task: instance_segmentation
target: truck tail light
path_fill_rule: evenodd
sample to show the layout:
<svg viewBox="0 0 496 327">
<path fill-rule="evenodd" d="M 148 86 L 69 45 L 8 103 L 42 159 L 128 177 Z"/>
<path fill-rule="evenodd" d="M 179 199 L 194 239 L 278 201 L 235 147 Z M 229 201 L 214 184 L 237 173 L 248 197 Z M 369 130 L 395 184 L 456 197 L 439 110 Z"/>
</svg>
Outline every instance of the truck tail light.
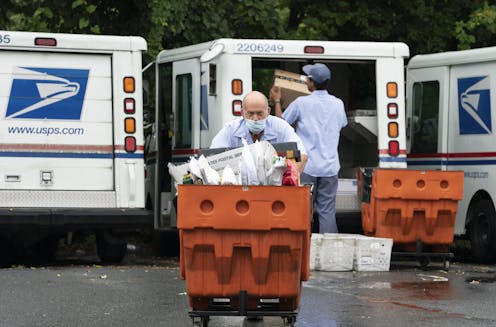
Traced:
<svg viewBox="0 0 496 327">
<path fill-rule="evenodd" d="M 388 134 L 390 138 L 397 138 L 399 134 L 398 128 L 398 124 L 395 122 L 391 122 L 389 123 L 388 124 Z"/>
<path fill-rule="evenodd" d="M 135 133 L 136 129 L 136 123 L 134 118 L 128 117 L 126 118 L 125 119 L 125 132 L 130 134 Z"/>
<path fill-rule="evenodd" d="M 389 118 L 393 119 L 398 118 L 398 105 L 395 103 L 388 103 L 387 108 L 387 112 L 388 118 Z"/>
<path fill-rule="evenodd" d="M 135 100 L 132 98 L 126 98 L 124 101 L 124 112 L 127 114 L 134 114 L 135 112 Z"/>
<path fill-rule="evenodd" d="M 232 103 L 232 114 L 235 116 L 241 116 L 242 110 L 242 101 L 240 100 L 234 100 Z"/>
<path fill-rule="evenodd" d="M 126 138 L 125 136 L 125 151 L 128 152 L 135 152 L 137 148 L 136 145 L 136 141 L 135 137 L 131 136 L 127 136 Z"/>
<path fill-rule="evenodd" d="M 242 80 L 238 79 L 233 79 L 232 82 L 232 94 L 237 95 L 241 95 L 243 92 L 243 85 Z"/>
<path fill-rule="evenodd" d="M 135 79 L 132 77 L 124 77 L 123 82 L 124 87 L 124 91 L 127 93 L 133 93 L 135 90 Z"/>
<path fill-rule="evenodd" d="M 305 46 L 304 49 L 304 53 L 315 54 L 323 54 L 324 52 L 324 48 L 321 46 Z"/>
<path fill-rule="evenodd" d="M 392 98 L 396 98 L 397 96 L 397 83 L 395 82 L 388 82 L 387 85 L 387 97 Z"/>
<path fill-rule="evenodd" d="M 390 156 L 398 156 L 399 154 L 399 142 L 397 141 L 390 141 L 388 147 L 388 152 Z"/>
<path fill-rule="evenodd" d="M 57 44 L 57 40 L 54 38 L 35 38 L 34 44 L 37 46 L 56 46 Z"/>
</svg>

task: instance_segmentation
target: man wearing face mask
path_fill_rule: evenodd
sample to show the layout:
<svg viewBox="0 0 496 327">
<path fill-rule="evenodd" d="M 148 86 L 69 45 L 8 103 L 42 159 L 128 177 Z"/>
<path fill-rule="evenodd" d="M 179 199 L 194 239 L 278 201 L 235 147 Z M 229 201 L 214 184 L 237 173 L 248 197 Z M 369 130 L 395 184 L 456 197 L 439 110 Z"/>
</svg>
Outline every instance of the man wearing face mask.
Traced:
<svg viewBox="0 0 496 327">
<path fill-rule="evenodd" d="M 210 148 L 233 148 L 243 146 L 242 139 L 246 140 L 249 145 L 257 141 L 266 141 L 273 143 L 296 142 L 301 156 L 301 161 L 296 163 L 300 174 L 303 170 L 307 159 L 306 151 L 301 140 L 296 134 L 293 128 L 287 122 L 280 118 L 270 115 L 270 109 L 267 99 L 263 93 L 257 91 L 253 91 L 244 96 L 242 107 L 242 113 L 243 117 L 227 123 L 217 134 L 212 141 Z"/>
</svg>

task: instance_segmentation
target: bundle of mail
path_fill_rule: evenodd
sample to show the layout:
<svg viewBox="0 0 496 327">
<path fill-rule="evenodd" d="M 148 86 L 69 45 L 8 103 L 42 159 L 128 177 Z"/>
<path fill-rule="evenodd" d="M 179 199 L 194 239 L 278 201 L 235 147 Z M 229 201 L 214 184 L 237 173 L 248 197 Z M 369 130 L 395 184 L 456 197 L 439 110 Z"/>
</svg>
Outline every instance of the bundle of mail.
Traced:
<svg viewBox="0 0 496 327">
<path fill-rule="evenodd" d="M 169 172 L 177 184 L 182 184 L 186 175 L 190 175 L 193 184 L 221 185 L 282 185 L 283 173 L 287 170 L 288 164 L 285 157 L 279 157 L 273 146 L 267 141 L 256 142 L 248 145 L 243 139 L 243 147 L 225 151 L 221 153 L 205 157 L 203 154 L 199 158 L 191 157 L 188 163 L 177 166 L 171 163 L 168 164 Z"/>
</svg>

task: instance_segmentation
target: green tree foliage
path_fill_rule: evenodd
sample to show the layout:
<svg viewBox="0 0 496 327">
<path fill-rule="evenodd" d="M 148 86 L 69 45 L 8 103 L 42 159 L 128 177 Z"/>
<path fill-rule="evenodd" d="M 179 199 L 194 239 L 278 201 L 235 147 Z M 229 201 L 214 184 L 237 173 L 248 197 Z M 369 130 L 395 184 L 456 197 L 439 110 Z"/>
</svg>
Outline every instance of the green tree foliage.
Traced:
<svg viewBox="0 0 496 327">
<path fill-rule="evenodd" d="M 471 13 L 467 20 L 461 21 L 457 21 L 455 31 L 458 42 L 458 49 L 467 49 L 475 47 L 493 46 L 496 45 L 496 5 L 489 5 L 486 1 L 482 7 L 477 9 Z"/>
<path fill-rule="evenodd" d="M 410 47 L 412 54 L 454 50 L 457 44 L 455 36 L 455 22 L 467 16 L 473 9 L 482 6 L 482 1 L 448 0 L 431 1 L 427 0 L 381 0 L 375 1 L 351 0 L 349 1 L 334 1 L 332 5 L 324 6 L 316 2 L 308 3 L 304 9 L 297 1 L 291 1 L 291 10 L 299 13 L 304 10 L 304 14 L 298 14 L 299 19 L 288 25 L 288 31 L 293 33 L 297 38 L 306 39 L 314 39 L 364 41 L 399 41 L 407 43 Z"/>
<path fill-rule="evenodd" d="M 220 0 L 200 2 L 192 0 L 177 1 L 167 0 L 163 1 L 153 0 L 154 13 L 152 18 L 155 28 L 161 29 L 162 35 L 162 47 L 171 48 L 207 41 L 218 38 L 274 38 L 282 34 L 283 30 L 279 14 L 275 5 L 278 1 L 268 0 Z"/>
<path fill-rule="evenodd" d="M 187 0 L 180 1 L 166 0 L 70 0 L 65 2 L 57 0 L 4 0 L 0 13 L 0 22 L 2 29 L 75 33 L 87 33 L 143 36 L 148 42 L 149 50 L 147 60 L 151 60 L 162 48 L 172 48 L 206 41 L 218 38 L 273 38 L 365 41 L 400 41 L 408 44 L 412 54 L 425 53 L 494 45 L 496 28 L 496 0 L 436 0 L 379 0 L 375 1 L 353 0 L 320 1 L 300 0 L 213 0 L 209 1 Z"/>
<path fill-rule="evenodd" d="M 0 20 L 3 24 L 3 29 L 12 30 L 71 33 L 105 34 L 126 35 L 140 35 L 146 37 L 149 31 L 150 11 L 146 1 L 134 0 L 74 0 L 70 1 L 48 0 L 7 0 L 1 10 Z"/>
</svg>

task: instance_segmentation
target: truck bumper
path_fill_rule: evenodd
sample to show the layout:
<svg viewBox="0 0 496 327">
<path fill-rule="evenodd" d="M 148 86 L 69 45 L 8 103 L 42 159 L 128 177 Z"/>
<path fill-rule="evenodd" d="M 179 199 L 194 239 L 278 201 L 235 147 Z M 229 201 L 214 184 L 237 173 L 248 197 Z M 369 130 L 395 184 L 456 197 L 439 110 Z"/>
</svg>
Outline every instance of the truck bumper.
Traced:
<svg viewBox="0 0 496 327">
<path fill-rule="evenodd" d="M 72 231 L 86 229 L 99 229 L 128 230 L 148 228 L 153 228 L 153 213 L 151 210 L 137 209 L 51 209 L 39 208 L 35 209 L 31 208 L 0 208 L 0 227 L 2 231 L 13 230 L 26 227 L 55 229 L 59 231 Z"/>
</svg>

